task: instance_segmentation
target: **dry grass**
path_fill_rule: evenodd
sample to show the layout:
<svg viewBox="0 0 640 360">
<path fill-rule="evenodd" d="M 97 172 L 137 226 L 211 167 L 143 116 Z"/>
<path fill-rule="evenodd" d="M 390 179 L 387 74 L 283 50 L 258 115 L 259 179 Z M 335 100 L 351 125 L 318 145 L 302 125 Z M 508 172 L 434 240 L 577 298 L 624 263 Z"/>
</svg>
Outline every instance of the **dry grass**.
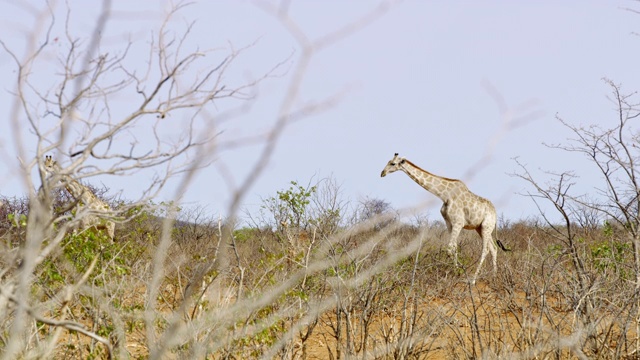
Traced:
<svg viewBox="0 0 640 360">
<path fill-rule="evenodd" d="M 638 298 L 629 279 L 631 258 L 624 252 L 606 259 L 598 248 L 619 242 L 598 229 L 585 231 L 579 254 L 587 267 L 589 293 L 578 293 L 577 275 L 563 246 L 534 223 L 521 223 L 500 229 L 501 237 L 514 251 L 499 254 L 499 272 L 494 276 L 486 265 L 477 284 L 467 282 L 480 251 L 480 240 L 470 232 L 461 239 L 460 258 L 465 268 L 455 268 L 445 252 L 446 235 L 437 223 L 422 228 L 394 223 L 379 230 L 364 222 L 321 237 L 312 233 L 298 233 L 298 249 L 273 231 L 254 228 L 234 229 L 232 238 L 224 239 L 224 230 L 205 224 L 192 229 L 193 238 L 184 236 L 184 228 L 174 228 L 173 235 L 182 240 L 171 243 L 155 307 L 149 309 L 150 264 L 157 246 L 158 227 L 150 220 L 119 227 L 115 244 L 105 244 L 91 256 L 99 257 L 97 268 L 66 304 L 60 301 L 60 292 L 84 268 L 75 263 L 83 258 L 64 256 L 87 248 L 70 249 L 84 243 L 68 241 L 64 252 L 39 272 L 31 293 L 45 306 L 38 309 L 43 317 L 55 318 L 61 313 L 110 341 L 117 357 L 204 358 L 409 358 L 431 359 L 444 358 L 631 358 L 636 345 L 635 320 Z M 70 358 L 105 358 L 107 354 L 102 344 L 77 332 L 64 330 L 55 341 L 54 356 Z M 58 328 L 34 322 L 34 343 L 25 349 L 37 353 L 38 344 L 51 340 Z M 153 314 L 152 329 L 144 317 L 150 310 Z"/>
</svg>

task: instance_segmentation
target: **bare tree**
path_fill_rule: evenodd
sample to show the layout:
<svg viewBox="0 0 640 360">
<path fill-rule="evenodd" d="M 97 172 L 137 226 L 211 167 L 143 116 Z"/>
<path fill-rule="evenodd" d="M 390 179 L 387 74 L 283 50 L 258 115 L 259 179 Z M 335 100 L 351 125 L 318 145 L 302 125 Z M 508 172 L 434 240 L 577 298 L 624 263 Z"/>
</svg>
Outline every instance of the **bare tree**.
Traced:
<svg viewBox="0 0 640 360">
<path fill-rule="evenodd" d="M 87 38 L 75 33 L 71 27 L 75 15 L 71 8 L 66 8 L 66 19 L 60 23 L 56 18 L 57 8 L 44 7 L 39 14 L 47 25 L 40 33 L 39 28 L 29 35 L 29 45 L 22 57 L 4 40 L 0 41 L 2 48 L 14 61 L 16 74 L 11 122 L 25 182 L 32 183 L 31 170 L 38 167 L 42 186 L 39 192 L 31 192 L 26 242 L 16 269 L 15 280 L 5 283 L 7 296 L 17 299 L 28 299 L 30 275 L 64 240 L 68 224 L 93 216 L 124 221 L 132 209 L 146 206 L 172 179 L 180 175 L 186 185 L 196 170 L 210 163 L 218 132 L 212 117 L 208 116 L 205 107 L 229 100 L 236 100 L 224 107 L 234 112 L 246 105 L 237 100 L 248 100 L 252 88 L 279 69 L 279 63 L 261 77 L 236 84 L 227 83 L 224 77 L 234 62 L 248 47 L 237 49 L 231 47 L 222 52 L 207 50 L 189 50 L 188 41 L 193 24 L 187 24 L 179 34 L 169 24 L 187 4 L 179 4 L 171 9 L 157 31 L 146 42 L 147 55 L 142 68 L 132 64 L 132 49 L 141 45 L 131 42 L 110 47 L 102 35 L 111 17 L 111 1 L 105 1 L 91 35 Z M 101 175 L 132 176 L 152 167 L 157 174 L 142 191 L 138 199 L 118 209 L 86 212 L 51 211 L 51 191 L 59 186 L 57 180 L 49 181 L 44 172 L 44 155 L 53 153 L 58 160 L 60 172 L 73 179 L 65 182 L 82 186 L 78 181 Z M 12 325 L 12 340 L 8 344 L 5 356 L 12 358 L 23 346 L 32 316 L 40 317 L 27 301 L 19 301 Z M 57 68 L 53 88 L 41 80 L 40 67 L 50 57 L 55 57 Z M 76 194 L 75 202 L 89 202 L 90 198 L 78 194 L 85 194 L 95 198 L 88 187 Z M 176 120 L 182 130 L 177 137 L 168 135 Z M 61 319 L 43 322 L 66 328 L 63 314 Z M 25 123 L 34 136 L 25 136 L 23 129 Z M 34 149 L 35 157 L 29 157 L 27 149 Z M 25 139 L 35 142 L 35 146 L 27 145 Z M 54 31 L 65 35 L 53 37 Z M 136 136 L 143 131 L 146 137 Z M 129 101 L 120 101 L 123 96 Z"/>
<path fill-rule="evenodd" d="M 602 226 L 614 223 L 622 235 L 616 241 L 630 244 L 632 249 L 635 290 L 631 296 L 636 313 L 640 314 L 640 299 L 637 294 L 640 287 L 640 180 L 638 176 L 638 163 L 640 156 L 638 151 L 639 133 L 632 121 L 640 116 L 640 103 L 634 98 L 636 93 L 624 94 L 620 85 L 605 78 L 605 83 L 611 88 L 610 101 L 614 104 L 616 113 L 615 121 L 586 126 L 576 126 L 557 116 L 558 121 L 572 133 L 573 137 L 565 144 L 556 144 L 548 146 L 562 151 L 581 154 L 588 160 L 588 164 L 600 175 L 602 182 L 594 186 L 595 194 L 581 194 L 574 190 L 578 175 L 573 171 L 566 171 L 558 173 L 549 173 L 554 179 L 548 186 L 544 185 L 530 173 L 526 166 L 516 160 L 522 171 L 517 175 L 532 185 L 535 191 L 531 195 L 534 200 L 539 199 L 549 202 L 560 216 L 561 222 L 555 221 L 553 216 L 542 210 L 542 204 L 536 202 L 550 230 L 564 245 L 573 265 L 577 287 L 574 300 L 576 311 L 584 321 L 588 334 L 587 338 L 592 339 L 597 322 L 596 315 L 593 310 L 596 297 L 596 278 L 585 263 L 585 256 L 579 249 L 579 242 L 583 240 L 583 229 L 594 229 L 594 222 Z M 640 329 L 636 323 L 636 332 Z"/>
<path fill-rule="evenodd" d="M 244 197 L 263 171 L 288 125 L 330 106 L 340 99 L 341 93 L 299 105 L 299 93 L 309 62 L 316 53 L 363 27 L 387 9 L 384 3 L 358 20 L 317 39 L 310 39 L 288 15 L 288 1 L 274 7 L 262 2 L 256 4 L 284 25 L 302 50 L 294 60 L 289 53 L 258 77 L 236 81 L 229 75 L 237 61 L 253 44 L 237 48 L 231 44 L 221 49 L 201 49 L 190 42 L 195 23 L 188 21 L 180 28 L 174 21 L 190 3 L 179 3 L 171 8 L 161 24 L 144 40 L 115 43 L 105 36 L 107 28 L 116 17 L 111 0 L 104 0 L 90 31 L 81 32 L 72 26 L 77 18 L 72 5 L 52 3 L 40 8 L 28 8 L 38 26 L 25 33 L 25 41 L 19 45 L 0 37 L 0 47 L 12 59 L 15 72 L 9 123 L 11 127 L 22 180 L 29 192 L 29 206 L 24 239 L 15 253 L 12 268 L 4 270 L 0 293 L 0 326 L 2 330 L 3 358 L 28 357 L 49 357 L 54 353 L 64 332 L 83 334 L 92 348 L 96 342 L 103 345 L 102 355 L 109 358 L 127 356 L 123 315 L 116 310 L 117 294 L 127 285 L 116 281 L 102 288 L 96 286 L 96 277 L 104 276 L 104 269 L 96 269 L 98 261 L 110 266 L 123 259 L 118 254 L 126 249 L 127 233 L 120 239 L 116 228 L 115 247 L 101 242 L 82 271 L 72 272 L 73 260 L 59 262 L 63 253 L 77 244 L 99 243 L 90 234 L 80 239 L 68 234 L 73 223 L 82 222 L 83 216 L 107 219 L 121 225 L 129 223 L 146 211 L 163 210 L 162 224 L 141 284 L 146 305 L 141 313 L 149 358 L 163 358 L 170 349 L 200 336 L 196 320 L 185 328 L 183 315 L 196 302 L 187 290 L 175 313 L 166 316 L 162 313 L 164 280 L 168 263 L 179 258 L 169 258 L 172 241 L 172 230 L 180 199 L 199 169 L 211 164 L 222 151 L 248 144 L 260 144 L 263 148 L 258 160 L 249 167 L 249 174 L 231 189 L 232 199 L 225 227 L 220 222 L 212 252 L 207 254 L 206 264 L 190 284 L 203 283 L 204 288 L 224 292 L 233 289 L 240 313 L 256 311 L 271 295 L 250 306 L 242 292 L 242 283 L 233 285 L 237 271 L 243 272 L 233 232 L 236 215 Z M 141 189 L 137 199 L 100 210 L 79 211 L 75 204 L 89 200 L 73 197 L 61 208 L 55 208 L 52 195 L 66 184 L 45 174 L 45 155 L 52 155 L 59 165 L 58 172 L 88 191 L 95 188 L 90 182 L 98 177 L 155 174 Z M 258 83 L 291 70 L 284 97 L 272 126 L 262 133 L 245 138 L 221 138 L 221 124 L 250 109 Z M 229 309 L 220 307 L 202 317 L 208 325 L 218 322 L 222 326 L 191 349 L 192 353 L 207 352 L 224 343 L 219 336 L 226 336 L 228 327 L 235 327 L 239 318 L 222 315 Z M 90 299 L 93 326 L 74 318 L 71 303 L 81 298 Z M 65 274 L 63 284 L 54 289 L 36 286 L 38 279 L 48 271 Z M 151 201 L 172 182 L 177 183 L 174 202 L 159 205 Z M 115 324 L 115 331 L 101 331 L 94 326 L 101 321 Z M 335 226 L 336 220 L 327 218 L 323 227 Z M 113 250 L 116 255 L 105 260 L 104 254 Z M 284 68 L 284 63 L 295 63 L 292 69 Z M 39 325 L 48 328 L 43 336 Z M 213 271 L 224 276 L 208 276 Z"/>
</svg>

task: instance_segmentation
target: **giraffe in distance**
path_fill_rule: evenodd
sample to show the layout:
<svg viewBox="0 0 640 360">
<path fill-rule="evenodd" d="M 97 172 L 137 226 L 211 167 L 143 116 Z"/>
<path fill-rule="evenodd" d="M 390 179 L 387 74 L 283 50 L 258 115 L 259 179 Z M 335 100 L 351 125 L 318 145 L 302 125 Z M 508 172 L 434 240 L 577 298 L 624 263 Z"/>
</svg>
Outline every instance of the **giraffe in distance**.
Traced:
<svg viewBox="0 0 640 360">
<path fill-rule="evenodd" d="M 404 172 L 419 185 L 442 200 L 441 214 L 445 221 L 449 236 L 448 253 L 453 257 L 456 267 L 458 263 L 457 256 L 457 240 L 462 229 L 476 230 L 482 239 L 482 251 L 477 268 L 471 281 L 474 284 L 488 252 L 492 255 L 494 274 L 497 270 L 497 251 L 496 244 L 504 251 L 510 251 L 496 238 L 494 242 L 494 234 L 496 234 L 497 218 L 495 207 L 490 201 L 471 192 L 462 181 L 438 176 L 424 170 L 396 153 L 393 158 L 389 161 L 381 173 L 381 177 L 399 170 Z"/>
<path fill-rule="evenodd" d="M 104 231 L 109 239 L 113 241 L 115 229 L 115 223 L 111 220 L 100 218 L 100 215 L 111 213 L 111 207 L 104 201 L 100 199 L 87 187 L 83 185 L 69 175 L 64 173 L 59 165 L 52 157 L 47 155 L 45 156 L 44 169 L 48 176 L 58 177 L 59 183 L 63 185 L 66 190 L 77 202 L 76 215 L 80 214 L 88 209 L 88 212 L 81 215 L 80 224 L 81 232 L 91 228 Z"/>
</svg>

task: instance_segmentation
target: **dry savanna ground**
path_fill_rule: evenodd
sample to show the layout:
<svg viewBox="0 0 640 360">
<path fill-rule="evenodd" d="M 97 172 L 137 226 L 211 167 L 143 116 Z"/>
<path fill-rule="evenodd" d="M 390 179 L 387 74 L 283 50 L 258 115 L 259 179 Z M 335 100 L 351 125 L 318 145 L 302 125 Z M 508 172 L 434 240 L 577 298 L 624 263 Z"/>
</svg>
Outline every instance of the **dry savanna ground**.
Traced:
<svg viewBox="0 0 640 360">
<path fill-rule="evenodd" d="M 536 220 L 501 224 L 498 235 L 512 251 L 498 253 L 498 274 L 492 274 L 489 258 L 476 284 L 469 282 L 479 257 L 481 242 L 476 232 L 464 231 L 459 241 L 460 267 L 455 267 L 446 252 L 447 234 L 443 223 L 422 221 L 409 224 L 391 216 L 352 220 L 349 225 L 328 221 L 293 224 L 284 220 L 280 226 L 234 226 L 205 217 L 198 211 L 188 211 L 166 231 L 162 217 L 145 212 L 117 228 L 113 244 L 98 233 L 69 235 L 56 255 L 38 267 L 30 293 L 39 317 L 58 320 L 59 324 L 34 321 L 32 337 L 40 340 L 30 347 L 30 354 L 45 353 L 36 345 L 55 342 L 55 358 L 181 358 L 392 359 L 534 358 L 538 359 L 603 358 L 635 358 L 638 345 L 639 298 L 635 283 L 632 249 L 624 230 L 605 223 L 597 227 L 572 226 L 573 239 L 565 238 L 567 228 L 554 229 Z M 7 255 L 19 245 L 22 228 L 14 225 L 3 229 Z M 64 321 L 80 324 L 95 337 L 62 325 Z"/>
</svg>

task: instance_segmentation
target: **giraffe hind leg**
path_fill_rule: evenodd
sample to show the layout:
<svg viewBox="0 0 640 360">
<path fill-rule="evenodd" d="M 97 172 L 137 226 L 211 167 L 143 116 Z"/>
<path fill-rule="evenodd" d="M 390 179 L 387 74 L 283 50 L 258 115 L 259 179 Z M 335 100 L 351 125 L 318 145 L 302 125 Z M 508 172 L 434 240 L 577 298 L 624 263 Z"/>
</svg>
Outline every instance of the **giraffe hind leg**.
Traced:
<svg viewBox="0 0 640 360">
<path fill-rule="evenodd" d="M 493 229 L 478 228 L 477 231 L 481 236 L 482 240 L 482 250 L 480 258 L 475 272 L 472 281 L 474 285 L 477 278 L 488 253 L 491 252 L 492 256 L 493 264 L 493 268 L 494 274 L 497 270 L 497 265 L 496 261 L 497 257 L 497 249 L 493 246 L 492 241 L 493 241 L 491 233 Z"/>
<path fill-rule="evenodd" d="M 477 230 L 482 238 L 483 242 L 483 252 L 485 251 L 484 248 L 486 247 L 488 252 L 490 252 L 492 257 L 493 271 L 494 274 L 497 273 L 497 247 L 494 241 L 493 234 L 494 229 L 491 225 L 490 227 L 483 227 Z"/>
<path fill-rule="evenodd" d="M 479 274 L 481 268 L 488 252 L 488 249 L 486 245 L 485 246 L 486 243 L 483 239 L 483 246 L 481 255 L 476 270 L 472 279 L 472 284 L 475 284 L 475 280 L 476 280 Z"/>
<path fill-rule="evenodd" d="M 493 271 L 495 275 L 497 272 L 497 249 L 495 245 L 496 244 L 493 244 L 492 240 L 490 237 L 489 245 L 489 249 L 491 252 L 493 263 Z"/>
</svg>

